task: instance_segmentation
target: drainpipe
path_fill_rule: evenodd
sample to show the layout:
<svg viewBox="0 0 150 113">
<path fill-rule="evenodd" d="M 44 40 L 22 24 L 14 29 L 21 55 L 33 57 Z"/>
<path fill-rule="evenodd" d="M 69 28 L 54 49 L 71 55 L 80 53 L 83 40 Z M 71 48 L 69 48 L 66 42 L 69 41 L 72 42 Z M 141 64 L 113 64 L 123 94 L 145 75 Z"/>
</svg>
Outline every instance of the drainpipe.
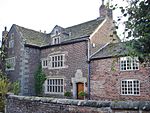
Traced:
<svg viewBox="0 0 150 113">
<path fill-rule="evenodd" d="M 87 56 L 88 62 L 88 98 L 90 101 L 90 77 L 91 79 L 90 70 L 90 39 L 88 37 L 88 58 Z"/>
</svg>

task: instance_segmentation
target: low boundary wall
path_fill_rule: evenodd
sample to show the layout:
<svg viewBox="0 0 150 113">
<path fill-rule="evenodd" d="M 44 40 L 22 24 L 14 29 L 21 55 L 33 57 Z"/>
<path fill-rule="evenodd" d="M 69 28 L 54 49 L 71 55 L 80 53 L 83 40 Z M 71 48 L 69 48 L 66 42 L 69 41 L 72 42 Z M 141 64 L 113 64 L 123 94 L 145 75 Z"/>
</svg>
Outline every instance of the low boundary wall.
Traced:
<svg viewBox="0 0 150 113">
<path fill-rule="evenodd" d="M 65 99 L 52 98 L 44 97 L 35 97 L 23 96 L 9 95 L 7 96 L 6 107 L 6 113 L 150 113 L 150 101 L 103 101 L 87 100 L 83 100 Z"/>
</svg>

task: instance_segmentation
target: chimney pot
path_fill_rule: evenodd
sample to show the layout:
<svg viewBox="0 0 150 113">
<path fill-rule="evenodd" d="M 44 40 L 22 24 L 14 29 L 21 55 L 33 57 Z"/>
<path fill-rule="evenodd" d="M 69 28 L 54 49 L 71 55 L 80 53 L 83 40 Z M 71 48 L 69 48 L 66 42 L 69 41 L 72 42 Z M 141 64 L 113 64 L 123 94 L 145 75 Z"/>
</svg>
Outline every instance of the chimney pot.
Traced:
<svg viewBox="0 0 150 113">
<path fill-rule="evenodd" d="M 5 31 L 7 31 L 7 27 L 5 26 L 4 30 L 5 28 Z"/>
</svg>

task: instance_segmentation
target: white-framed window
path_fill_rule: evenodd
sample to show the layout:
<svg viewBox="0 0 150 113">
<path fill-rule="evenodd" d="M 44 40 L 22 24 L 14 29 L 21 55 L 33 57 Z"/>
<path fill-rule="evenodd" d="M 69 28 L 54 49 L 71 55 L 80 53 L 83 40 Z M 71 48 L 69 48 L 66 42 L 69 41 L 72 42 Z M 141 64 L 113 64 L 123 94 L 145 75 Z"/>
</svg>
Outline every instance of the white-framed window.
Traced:
<svg viewBox="0 0 150 113">
<path fill-rule="evenodd" d="M 48 78 L 45 82 L 45 93 L 50 94 L 64 94 L 64 79 L 62 78 Z"/>
<path fill-rule="evenodd" d="M 60 42 L 60 36 L 56 36 L 58 37 L 53 37 L 53 44 L 59 44 Z"/>
<path fill-rule="evenodd" d="M 138 57 L 133 57 L 127 56 L 129 57 L 121 57 L 120 60 L 120 69 L 121 71 L 134 70 L 138 70 L 139 68 L 139 62 Z"/>
<path fill-rule="evenodd" d="M 9 41 L 9 45 L 8 46 L 9 48 L 13 48 L 14 46 L 14 40 L 13 39 Z"/>
<path fill-rule="evenodd" d="M 53 69 L 56 69 L 59 68 L 57 69 L 62 68 L 64 67 L 64 64 L 65 54 L 58 54 L 60 55 L 55 55 L 49 56 L 49 67 Z"/>
<path fill-rule="evenodd" d="M 140 82 L 141 81 L 132 79 L 128 79 L 126 80 L 122 80 L 121 83 L 121 94 L 124 95 L 140 95 Z"/>
<path fill-rule="evenodd" d="M 14 33 L 11 33 L 10 39 L 8 43 L 8 46 L 9 48 L 13 48 L 14 46 Z"/>
<path fill-rule="evenodd" d="M 48 62 L 47 58 L 44 58 L 40 61 L 42 61 L 42 68 L 47 68 L 48 64 Z"/>
<path fill-rule="evenodd" d="M 6 69 L 7 71 L 12 70 L 16 69 L 15 68 L 15 57 L 10 57 L 12 58 L 6 58 Z"/>
</svg>

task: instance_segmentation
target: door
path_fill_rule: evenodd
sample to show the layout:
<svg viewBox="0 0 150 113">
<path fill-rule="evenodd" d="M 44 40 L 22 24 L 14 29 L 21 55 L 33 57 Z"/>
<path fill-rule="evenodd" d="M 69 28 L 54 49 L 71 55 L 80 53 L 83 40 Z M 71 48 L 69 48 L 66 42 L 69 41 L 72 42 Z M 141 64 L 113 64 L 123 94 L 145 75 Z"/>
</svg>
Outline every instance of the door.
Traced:
<svg viewBox="0 0 150 113">
<path fill-rule="evenodd" d="M 84 92 L 84 83 L 79 82 L 78 84 L 77 82 L 77 99 L 84 99 L 84 96 L 79 96 L 79 92 L 82 92 L 80 91 Z"/>
</svg>

